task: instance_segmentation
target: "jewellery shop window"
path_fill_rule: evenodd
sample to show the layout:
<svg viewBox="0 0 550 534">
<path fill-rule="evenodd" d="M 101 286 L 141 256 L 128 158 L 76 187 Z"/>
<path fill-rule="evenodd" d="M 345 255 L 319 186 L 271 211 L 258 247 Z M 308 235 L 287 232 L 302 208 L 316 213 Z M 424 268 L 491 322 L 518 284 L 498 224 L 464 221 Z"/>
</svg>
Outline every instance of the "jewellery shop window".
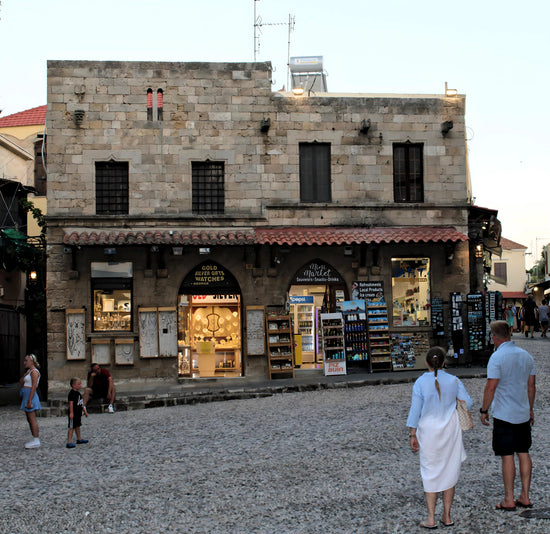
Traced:
<svg viewBox="0 0 550 534">
<path fill-rule="evenodd" d="M 393 311 L 393 327 L 424 326 L 430 326 L 430 262 L 428 258 L 392 258 L 392 289 Z"/>
<path fill-rule="evenodd" d="M 91 269 L 92 276 L 93 320 L 93 331 L 132 331 L 132 282 L 133 270 L 131 262 L 92 262 Z"/>
</svg>

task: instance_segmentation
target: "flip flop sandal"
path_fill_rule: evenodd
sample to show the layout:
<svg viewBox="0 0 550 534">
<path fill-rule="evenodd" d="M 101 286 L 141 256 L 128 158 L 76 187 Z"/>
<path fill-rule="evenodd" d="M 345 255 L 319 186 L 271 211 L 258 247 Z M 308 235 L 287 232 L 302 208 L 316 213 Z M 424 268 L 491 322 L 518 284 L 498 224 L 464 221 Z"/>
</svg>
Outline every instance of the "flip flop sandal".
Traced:
<svg viewBox="0 0 550 534">
<path fill-rule="evenodd" d="M 525 504 L 518 500 L 516 500 L 515 503 L 517 507 L 524 508 L 531 508 L 533 507 L 533 503 Z"/>
<path fill-rule="evenodd" d="M 495 508 L 498 510 L 505 511 L 514 511 L 516 510 L 516 506 L 510 507 L 503 506 L 502 503 L 498 503 Z"/>
</svg>

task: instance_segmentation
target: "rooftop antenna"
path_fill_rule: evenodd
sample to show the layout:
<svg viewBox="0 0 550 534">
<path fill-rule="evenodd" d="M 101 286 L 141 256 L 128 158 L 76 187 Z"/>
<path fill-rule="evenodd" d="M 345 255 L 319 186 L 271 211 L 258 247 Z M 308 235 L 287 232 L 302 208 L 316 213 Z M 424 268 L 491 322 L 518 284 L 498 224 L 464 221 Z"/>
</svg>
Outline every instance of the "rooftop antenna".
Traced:
<svg viewBox="0 0 550 534">
<path fill-rule="evenodd" d="M 290 40 L 291 33 L 294 29 L 295 19 L 293 15 L 289 14 L 288 22 L 280 23 L 264 23 L 261 18 L 257 13 L 256 4 L 260 0 L 253 0 L 254 4 L 254 60 L 256 63 L 260 50 L 260 44 L 259 33 L 260 35 L 262 26 L 281 26 L 288 25 L 288 38 L 287 61 L 287 88 L 289 83 L 290 69 Z"/>
</svg>

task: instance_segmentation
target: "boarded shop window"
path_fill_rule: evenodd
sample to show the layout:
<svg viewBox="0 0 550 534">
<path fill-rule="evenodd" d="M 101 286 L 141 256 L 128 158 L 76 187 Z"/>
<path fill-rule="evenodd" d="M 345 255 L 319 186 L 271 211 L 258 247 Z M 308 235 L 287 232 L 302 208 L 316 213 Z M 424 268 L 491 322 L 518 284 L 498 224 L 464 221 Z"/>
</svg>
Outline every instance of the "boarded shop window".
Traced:
<svg viewBox="0 0 550 534">
<path fill-rule="evenodd" d="M 110 161 L 108 162 L 96 162 L 95 166 L 96 190 L 96 214 L 113 215 L 128 214 L 129 210 L 129 167 L 128 162 L 120 162 Z"/>
<path fill-rule="evenodd" d="M 91 262 L 91 274 L 93 306 L 93 331 L 132 331 L 132 295 L 133 267 L 131 262 Z"/>
<path fill-rule="evenodd" d="M 225 201 L 224 190 L 224 162 L 192 162 L 192 212 L 198 214 L 223 214 Z"/>
<path fill-rule="evenodd" d="M 330 143 L 299 143 L 299 150 L 300 178 L 300 200 L 303 202 L 331 202 L 331 169 L 330 165 L 331 149 Z"/>
<path fill-rule="evenodd" d="M 424 202 L 423 185 L 423 144 L 401 143 L 397 143 L 393 145 L 393 163 L 394 185 L 394 198 L 395 202 Z"/>
<path fill-rule="evenodd" d="M 499 279 L 498 283 L 506 284 L 507 282 L 507 264 L 504 262 L 495 262 L 494 265 L 494 274 L 495 278 Z"/>
</svg>

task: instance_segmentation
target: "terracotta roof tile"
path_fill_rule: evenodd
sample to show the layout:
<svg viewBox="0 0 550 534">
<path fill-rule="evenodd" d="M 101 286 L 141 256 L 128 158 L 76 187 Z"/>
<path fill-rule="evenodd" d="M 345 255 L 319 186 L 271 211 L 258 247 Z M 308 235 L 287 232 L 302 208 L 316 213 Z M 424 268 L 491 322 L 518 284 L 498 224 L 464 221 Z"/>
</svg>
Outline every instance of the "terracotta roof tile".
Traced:
<svg viewBox="0 0 550 534">
<path fill-rule="evenodd" d="M 161 230 L 121 231 L 115 230 L 99 232 L 94 231 L 68 230 L 62 242 L 66 245 L 92 246 L 97 245 L 186 245 L 243 245 L 266 244 L 289 245 L 339 245 L 369 243 L 401 243 L 454 242 L 467 241 L 467 236 L 452 227 L 432 227 L 421 226 L 401 228 L 341 228 L 337 227 L 313 228 L 290 227 L 286 228 L 226 229 L 193 230 L 177 231 Z"/>
<path fill-rule="evenodd" d="M 528 247 L 503 237 L 501 237 L 500 242 L 501 247 L 506 250 L 525 249 L 529 248 Z"/>
<path fill-rule="evenodd" d="M 41 125 L 45 124 L 47 106 L 44 105 L 27 110 L 2 117 L 0 117 L 0 127 L 11 127 L 35 125 Z"/>
</svg>

